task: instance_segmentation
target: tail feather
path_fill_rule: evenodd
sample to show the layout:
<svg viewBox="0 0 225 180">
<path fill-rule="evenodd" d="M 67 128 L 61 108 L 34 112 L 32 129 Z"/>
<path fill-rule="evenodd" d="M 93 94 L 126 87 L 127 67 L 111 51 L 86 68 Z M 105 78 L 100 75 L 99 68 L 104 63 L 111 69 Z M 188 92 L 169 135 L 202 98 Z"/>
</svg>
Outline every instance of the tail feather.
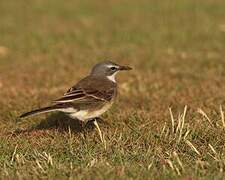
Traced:
<svg viewBox="0 0 225 180">
<path fill-rule="evenodd" d="M 23 114 L 18 117 L 20 118 L 24 118 L 28 116 L 39 114 L 53 111 L 59 110 L 60 108 L 56 106 L 48 106 L 50 107 L 46 107 L 34 110 L 29 112 L 23 113 Z"/>
</svg>

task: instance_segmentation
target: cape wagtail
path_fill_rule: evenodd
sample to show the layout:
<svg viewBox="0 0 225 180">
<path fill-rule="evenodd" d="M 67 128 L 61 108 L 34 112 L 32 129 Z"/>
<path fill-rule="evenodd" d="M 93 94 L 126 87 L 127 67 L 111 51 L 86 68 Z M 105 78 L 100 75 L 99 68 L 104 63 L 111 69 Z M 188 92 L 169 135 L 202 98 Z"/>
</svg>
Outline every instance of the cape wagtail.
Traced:
<svg viewBox="0 0 225 180">
<path fill-rule="evenodd" d="M 63 112 L 69 115 L 72 119 L 77 119 L 86 123 L 91 120 L 94 120 L 94 124 L 97 128 L 99 132 L 102 141 L 102 134 L 97 123 L 96 119 L 110 108 L 115 100 L 117 93 L 117 83 L 115 79 L 115 75 L 120 71 L 133 69 L 127 66 L 122 66 L 110 61 L 105 61 L 97 64 L 93 67 L 90 74 L 86 77 L 81 80 L 75 85 L 68 90 L 63 96 L 53 101 L 52 105 L 38 109 L 23 114 L 19 117 L 22 118 L 32 115 L 44 113 L 48 112 L 57 111 Z"/>
</svg>

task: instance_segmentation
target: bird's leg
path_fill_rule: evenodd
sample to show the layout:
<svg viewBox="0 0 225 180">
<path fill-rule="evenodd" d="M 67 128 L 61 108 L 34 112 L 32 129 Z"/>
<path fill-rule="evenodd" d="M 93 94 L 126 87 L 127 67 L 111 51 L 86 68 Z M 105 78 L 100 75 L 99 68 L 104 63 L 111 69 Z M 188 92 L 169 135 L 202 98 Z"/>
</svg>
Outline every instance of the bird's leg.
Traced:
<svg viewBox="0 0 225 180">
<path fill-rule="evenodd" d="M 96 117 L 93 121 L 93 122 L 97 129 L 101 140 L 102 142 L 103 144 L 104 142 L 104 141 L 102 133 L 100 129 L 96 120 Z"/>
</svg>

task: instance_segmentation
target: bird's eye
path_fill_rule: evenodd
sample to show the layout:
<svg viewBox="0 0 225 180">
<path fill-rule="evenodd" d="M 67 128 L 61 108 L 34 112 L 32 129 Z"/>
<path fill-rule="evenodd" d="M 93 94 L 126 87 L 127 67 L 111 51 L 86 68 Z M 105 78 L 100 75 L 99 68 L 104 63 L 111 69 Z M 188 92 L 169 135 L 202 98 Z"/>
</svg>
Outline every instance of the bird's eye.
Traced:
<svg viewBox="0 0 225 180">
<path fill-rule="evenodd" d="M 115 67 L 111 67 L 110 69 L 114 71 L 114 70 L 118 69 Z"/>
</svg>

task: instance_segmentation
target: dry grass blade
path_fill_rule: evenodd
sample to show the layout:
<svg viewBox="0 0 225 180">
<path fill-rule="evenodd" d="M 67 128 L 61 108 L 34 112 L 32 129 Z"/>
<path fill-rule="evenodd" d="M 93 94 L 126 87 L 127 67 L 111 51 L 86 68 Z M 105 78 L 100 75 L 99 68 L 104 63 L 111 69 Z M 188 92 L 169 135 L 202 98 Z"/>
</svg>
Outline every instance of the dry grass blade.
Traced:
<svg viewBox="0 0 225 180">
<path fill-rule="evenodd" d="M 187 105 L 185 105 L 184 110 L 182 117 L 182 121 L 183 119 L 182 124 L 182 130 L 184 126 L 184 124 L 185 119 L 187 110 Z"/>
<path fill-rule="evenodd" d="M 186 140 L 187 136 L 188 136 L 191 130 L 187 128 L 187 130 L 183 137 L 184 140 Z"/>
<path fill-rule="evenodd" d="M 37 165 L 41 170 L 41 171 L 45 173 L 45 170 L 44 169 L 39 162 L 40 161 L 36 159 L 36 163 Z"/>
<path fill-rule="evenodd" d="M 18 154 L 16 154 L 15 157 L 17 163 L 21 165 L 21 164 L 25 164 L 25 159 L 24 155 Z"/>
<path fill-rule="evenodd" d="M 105 136 L 103 133 L 103 142 L 104 148 L 106 151 L 107 147 Z"/>
<path fill-rule="evenodd" d="M 181 139 L 183 131 L 185 119 L 187 110 L 187 106 L 184 107 L 184 112 L 183 113 L 180 117 L 179 122 L 180 120 L 180 128 L 178 142 L 179 143 Z"/>
<path fill-rule="evenodd" d="M 53 161 L 52 157 L 48 152 L 48 155 L 45 151 L 45 154 L 47 158 L 47 163 L 51 166 L 53 166 Z"/>
<path fill-rule="evenodd" d="M 178 119 L 178 124 L 176 130 L 175 135 L 176 137 L 179 130 L 180 130 L 181 124 L 181 116 L 179 112 Z"/>
<path fill-rule="evenodd" d="M 215 155 L 217 155 L 217 153 L 213 146 L 210 144 L 208 144 L 210 148 Z"/>
<path fill-rule="evenodd" d="M 14 160 L 16 153 L 18 145 L 16 145 L 14 149 L 14 151 L 11 158 L 10 164 L 12 164 Z"/>
<path fill-rule="evenodd" d="M 97 159 L 92 159 L 87 165 L 87 167 L 92 167 L 97 163 Z"/>
<path fill-rule="evenodd" d="M 199 155 L 200 155 L 200 153 L 195 147 L 189 140 L 187 140 L 185 141 L 188 146 L 192 148 L 191 149 Z"/>
<path fill-rule="evenodd" d="M 208 153 L 208 155 L 214 159 L 215 161 L 219 162 L 220 161 L 216 156 L 211 154 L 212 153 Z"/>
<path fill-rule="evenodd" d="M 165 131 L 166 127 L 166 122 L 165 122 L 161 132 L 160 137 L 162 137 Z"/>
<path fill-rule="evenodd" d="M 186 124 L 185 121 L 186 116 L 187 112 L 187 106 L 186 104 L 183 111 L 184 112 L 180 114 L 180 113 L 178 114 L 177 123 L 176 122 L 173 115 L 172 109 L 170 107 L 169 109 L 171 121 L 171 126 L 172 126 L 169 130 L 171 129 L 172 133 L 171 134 L 173 139 L 176 140 L 177 145 L 178 144 L 182 141 L 180 140 L 185 140 L 189 134 L 190 132 L 189 124 Z M 164 131 L 164 128 L 163 129 Z"/>
<path fill-rule="evenodd" d="M 154 162 L 153 160 L 148 166 L 147 169 L 150 170 Z"/>
<path fill-rule="evenodd" d="M 174 167 L 176 171 L 179 176 L 181 175 L 181 173 L 179 169 L 175 164 Z"/>
<path fill-rule="evenodd" d="M 166 162 L 173 171 L 174 169 L 174 167 L 172 161 L 168 159 L 165 160 Z"/>
<path fill-rule="evenodd" d="M 173 112 L 172 114 L 172 109 L 170 107 L 169 110 L 171 119 L 172 133 L 174 133 L 175 128 L 174 119 Z"/>
<path fill-rule="evenodd" d="M 197 112 L 200 113 L 204 118 L 205 116 L 205 118 L 209 123 L 212 127 L 213 126 L 212 122 L 205 112 L 200 108 L 198 108 Z"/>
<path fill-rule="evenodd" d="M 221 104 L 220 106 L 220 111 L 222 124 L 223 128 L 225 128 L 225 121 L 223 109 Z"/>
<path fill-rule="evenodd" d="M 184 167 L 183 164 L 180 159 L 177 153 L 174 151 L 173 154 L 177 161 L 182 170 L 184 171 Z"/>
</svg>

